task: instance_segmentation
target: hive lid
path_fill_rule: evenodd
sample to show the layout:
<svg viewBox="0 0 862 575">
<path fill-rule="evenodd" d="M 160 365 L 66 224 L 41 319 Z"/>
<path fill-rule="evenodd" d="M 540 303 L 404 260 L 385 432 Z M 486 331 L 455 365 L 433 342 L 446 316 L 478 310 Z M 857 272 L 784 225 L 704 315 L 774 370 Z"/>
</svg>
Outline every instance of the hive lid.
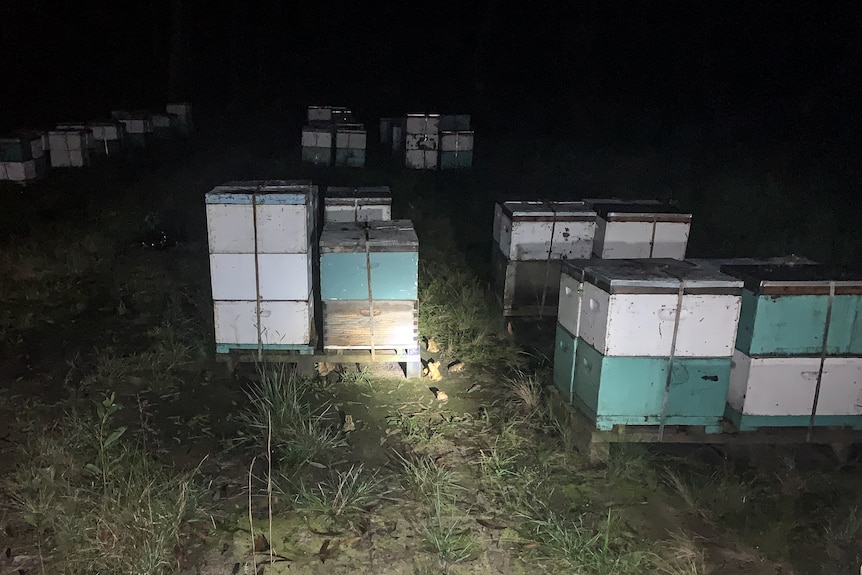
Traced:
<svg viewBox="0 0 862 575">
<path fill-rule="evenodd" d="M 364 124 L 358 123 L 338 123 L 336 128 L 337 132 L 343 132 L 341 133 L 350 132 L 366 132 Z"/>
<path fill-rule="evenodd" d="M 337 253 L 341 252 L 350 253 L 365 252 L 366 230 L 365 226 L 360 223 L 350 222 L 327 222 L 323 226 L 320 236 L 319 245 L 321 253 Z"/>
<path fill-rule="evenodd" d="M 302 205 L 308 203 L 309 197 L 314 195 L 318 189 L 308 180 L 255 180 L 251 181 L 231 181 L 215 187 L 205 195 L 206 204 L 251 204 L 253 195 L 258 205 Z"/>
<path fill-rule="evenodd" d="M 320 239 L 320 253 L 357 253 L 366 251 L 366 244 L 370 252 L 414 252 L 418 250 L 418 238 L 412 224 L 409 220 L 392 220 L 388 221 L 350 222 L 328 222 L 324 224 Z"/>
<path fill-rule="evenodd" d="M 682 222 L 690 222 L 693 216 L 684 212 L 675 206 L 655 200 L 585 200 L 585 203 L 595 211 L 599 217 L 607 221 L 626 221 L 635 222 L 639 221 Z"/>
<path fill-rule="evenodd" d="M 654 259 L 611 259 L 567 260 L 562 263 L 562 272 L 582 282 L 590 283 L 609 293 L 677 293 L 683 281 L 684 293 L 739 294 L 743 285 L 742 280 L 728 275 L 711 266 L 698 265 L 689 261 L 683 261 L 667 258 Z"/>
<path fill-rule="evenodd" d="M 836 295 L 862 294 L 862 269 L 845 268 L 818 264 L 782 264 L 766 265 L 738 264 L 721 266 L 721 271 L 743 281 L 745 288 L 759 295 L 828 295 L 830 291 L 830 284 L 834 282 Z"/>
<path fill-rule="evenodd" d="M 368 222 L 368 239 L 371 251 L 416 251 L 419 245 L 418 238 L 411 220 L 390 220 L 388 221 L 374 221 Z"/>
<path fill-rule="evenodd" d="M 371 205 L 391 204 L 391 193 L 388 186 L 368 187 L 353 187 L 340 186 L 327 188 L 326 195 L 324 200 L 326 205 Z"/>
<path fill-rule="evenodd" d="M 502 204 L 502 212 L 510 219 L 522 221 L 595 221 L 596 212 L 581 201 L 507 201 Z"/>
</svg>

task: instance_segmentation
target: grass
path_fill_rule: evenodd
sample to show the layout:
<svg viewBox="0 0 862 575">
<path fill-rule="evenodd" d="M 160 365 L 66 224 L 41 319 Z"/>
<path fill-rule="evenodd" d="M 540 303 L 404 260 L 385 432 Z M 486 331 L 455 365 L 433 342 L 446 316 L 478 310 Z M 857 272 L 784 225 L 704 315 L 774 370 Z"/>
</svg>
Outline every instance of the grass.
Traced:
<svg viewBox="0 0 862 575">
<path fill-rule="evenodd" d="M 238 418 L 244 432 L 237 442 L 250 445 L 263 453 L 270 444 L 270 430 L 273 449 L 273 459 L 283 472 L 296 473 L 310 463 L 320 463 L 330 457 L 335 450 L 346 445 L 333 404 L 327 400 L 313 406 L 306 392 L 310 389 L 310 382 L 282 364 L 268 365 L 264 364 L 257 367 L 257 378 L 246 392 L 248 403 L 241 411 Z"/>
<path fill-rule="evenodd" d="M 432 497 L 433 512 L 426 520 L 424 526 L 425 539 L 429 547 L 436 555 L 439 566 L 443 573 L 448 573 L 452 566 L 472 559 L 478 550 L 478 546 L 467 525 L 466 521 L 460 517 L 455 506 L 449 503 L 441 492 L 437 491 Z"/>
<path fill-rule="evenodd" d="M 333 471 L 328 480 L 320 482 L 313 486 L 309 486 L 301 480 L 296 487 L 293 497 L 295 508 L 306 513 L 325 516 L 335 523 L 345 523 L 366 513 L 378 505 L 390 491 L 385 485 L 383 478 L 376 472 L 365 471 L 362 464 L 343 471 Z M 289 493 L 289 478 L 282 478 L 277 489 L 283 494 Z"/>
<path fill-rule="evenodd" d="M 194 522 L 204 519 L 203 489 L 195 480 L 195 471 L 179 474 L 158 463 L 138 447 L 125 440 L 122 427 L 113 427 L 112 420 L 118 406 L 110 397 L 97 404 L 97 414 L 68 415 L 55 429 L 38 434 L 15 473 L 15 506 L 33 533 L 45 572 L 82 573 L 102 572 L 155 575 L 168 572 L 177 566 L 181 550 L 189 545 Z"/>
<path fill-rule="evenodd" d="M 672 533 L 670 539 L 659 543 L 660 551 L 656 552 L 650 558 L 656 575 L 710 575 L 714 570 L 707 564 L 704 551 L 690 535 L 681 529 Z"/>
<path fill-rule="evenodd" d="M 399 460 L 403 471 L 402 476 L 407 488 L 419 493 L 423 498 L 430 499 L 433 495 L 438 494 L 447 497 L 453 497 L 464 488 L 457 483 L 455 475 L 452 470 L 446 468 L 439 464 L 434 457 L 427 455 L 413 455 L 406 457 L 396 452 L 396 456 Z"/>
</svg>

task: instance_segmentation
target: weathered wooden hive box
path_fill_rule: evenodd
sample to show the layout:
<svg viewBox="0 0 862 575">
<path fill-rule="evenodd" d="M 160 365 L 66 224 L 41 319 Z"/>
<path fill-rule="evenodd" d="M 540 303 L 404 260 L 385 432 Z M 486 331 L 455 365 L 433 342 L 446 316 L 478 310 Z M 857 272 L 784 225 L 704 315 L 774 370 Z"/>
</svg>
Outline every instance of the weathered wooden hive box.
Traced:
<svg viewBox="0 0 862 575">
<path fill-rule="evenodd" d="M 728 399 L 727 417 L 742 431 L 765 427 L 806 427 L 813 422 L 814 426 L 862 428 L 862 271 L 835 268 L 817 264 L 778 265 L 762 262 L 748 265 L 722 265 L 722 271 L 744 281 L 739 327 Z"/>
<path fill-rule="evenodd" d="M 595 213 L 582 202 L 511 201 L 496 204 L 493 231 L 494 236 L 493 259 L 496 291 L 501 300 L 504 315 L 556 315 L 559 296 L 561 260 L 590 258 L 595 227 Z"/>
<path fill-rule="evenodd" d="M 324 200 L 324 222 L 353 222 L 386 221 L 391 220 L 391 192 L 389 186 L 360 187 L 330 186 L 326 188 Z"/>
<path fill-rule="evenodd" d="M 21 184 L 25 184 L 39 179 L 45 175 L 48 167 L 47 157 L 43 151 L 42 132 L 26 130 L 14 133 L 0 138 L 0 180 L 12 181 Z"/>
<path fill-rule="evenodd" d="M 364 167 L 366 159 L 367 133 L 364 125 L 356 123 L 350 123 L 348 124 L 340 124 L 336 127 L 335 136 L 335 165 L 345 167 Z"/>
<path fill-rule="evenodd" d="M 211 281 L 214 304 L 216 346 L 219 353 L 235 349 L 297 349 L 303 351 L 312 346 L 314 316 L 313 269 L 316 238 L 317 187 L 306 181 L 261 181 L 231 182 L 216 187 L 206 194 L 206 205 Z"/>
<path fill-rule="evenodd" d="M 51 167 L 85 167 L 91 164 L 92 132 L 88 129 L 67 129 L 65 130 L 53 130 L 48 132 L 48 137 L 50 152 Z"/>
<path fill-rule="evenodd" d="M 323 310 L 323 331 L 324 349 L 331 350 L 385 348 L 390 349 L 414 349 L 418 347 L 418 239 L 410 221 L 403 220 L 361 222 L 331 222 L 324 225 L 320 241 L 320 285 Z"/>
<path fill-rule="evenodd" d="M 589 260 L 564 262 L 561 275 L 566 276 L 573 292 L 560 305 L 554 361 L 554 381 L 562 393 L 600 429 L 610 429 L 615 425 L 695 425 L 718 431 L 724 414 L 741 300 L 742 281 L 709 268 L 668 258 L 662 259 Z"/>
<path fill-rule="evenodd" d="M 683 212 L 672 205 L 653 200 L 585 199 L 586 204 L 597 213 L 595 236 L 593 252 L 598 258 L 607 259 L 668 258 L 680 260 L 685 258 L 692 216 Z"/>
<path fill-rule="evenodd" d="M 440 114 L 408 114 L 405 123 L 405 163 L 408 168 L 436 170 L 438 166 L 439 132 Z"/>
<path fill-rule="evenodd" d="M 328 166 L 332 164 L 333 160 L 334 130 L 334 126 L 329 123 L 314 122 L 303 127 L 301 137 L 302 157 L 302 161 L 316 165 Z"/>
</svg>

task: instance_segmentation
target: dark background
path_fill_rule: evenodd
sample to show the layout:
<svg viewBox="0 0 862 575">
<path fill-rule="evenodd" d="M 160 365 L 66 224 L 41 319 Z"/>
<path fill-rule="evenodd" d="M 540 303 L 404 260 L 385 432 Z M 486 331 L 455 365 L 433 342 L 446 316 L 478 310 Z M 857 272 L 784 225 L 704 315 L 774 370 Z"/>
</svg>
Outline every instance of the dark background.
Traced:
<svg viewBox="0 0 862 575">
<path fill-rule="evenodd" d="M 4 0 L 0 5 L 2 87 L 0 91 L 0 129 L 104 117 L 111 109 L 161 107 L 168 98 L 190 99 L 198 107 L 251 109 L 256 106 L 301 112 L 306 104 L 348 105 L 367 121 L 381 115 L 415 112 L 471 112 L 477 127 L 494 132 L 541 131 L 574 137 L 603 127 L 624 135 L 658 137 L 690 126 L 721 134 L 730 127 L 751 137 L 806 140 L 818 145 L 848 146 L 855 140 L 859 117 L 862 62 L 860 2 L 792 2 L 684 1 L 518 3 L 493 1 L 417 3 L 393 2 L 224 2 L 149 0 L 106 3 L 38 0 Z M 172 45 L 178 72 L 171 91 L 170 70 Z"/>
</svg>

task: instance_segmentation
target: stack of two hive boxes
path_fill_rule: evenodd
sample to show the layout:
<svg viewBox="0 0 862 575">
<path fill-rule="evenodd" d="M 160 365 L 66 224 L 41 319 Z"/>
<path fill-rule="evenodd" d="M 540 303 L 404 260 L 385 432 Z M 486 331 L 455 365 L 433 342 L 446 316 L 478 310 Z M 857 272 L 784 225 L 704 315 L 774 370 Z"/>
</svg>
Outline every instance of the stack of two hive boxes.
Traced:
<svg viewBox="0 0 862 575">
<path fill-rule="evenodd" d="M 320 240 L 320 282 L 323 323 L 323 348 L 328 352 L 341 352 L 349 350 L 372 350 L 386 353 L 401 350 L 418 351 L 418 239 L 411 222 L 407 220 L 391 220 L 391 202 L 387 188 L 331 188 L 326 191 L 324 224 Z"/>
</svg>

